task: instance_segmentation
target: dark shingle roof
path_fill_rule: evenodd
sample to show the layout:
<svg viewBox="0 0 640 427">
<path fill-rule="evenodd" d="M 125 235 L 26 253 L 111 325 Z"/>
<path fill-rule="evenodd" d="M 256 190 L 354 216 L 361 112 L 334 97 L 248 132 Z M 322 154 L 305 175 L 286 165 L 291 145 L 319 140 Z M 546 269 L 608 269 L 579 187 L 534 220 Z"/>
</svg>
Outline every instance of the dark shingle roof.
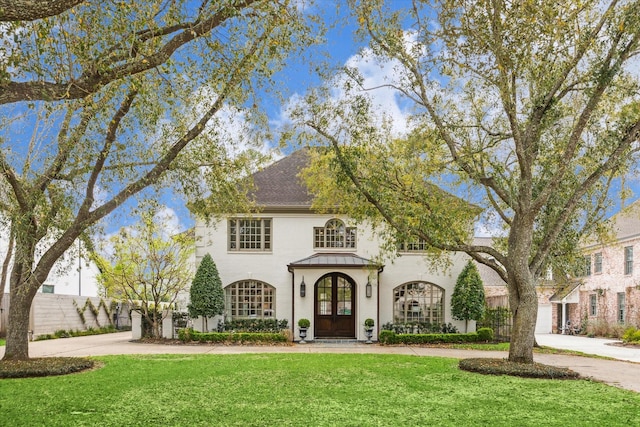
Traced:
<svg viewBox="0 0 640 427">
<path fill-rule="evenodd" d="M 257 205 L 266 210 L 270 208 L 287 209 L 285 208 L 298 209 L 310 209 L 313 199 L 313 195 L 309 193 L 307 188 L 299 175 L 302 169 L 308 166 L 310 160 L 308 149 L 301 149 L 285 157 L 254 174 L 253 178 L 255 189 L 250 195 L 253 198 Z"/>
</svg>

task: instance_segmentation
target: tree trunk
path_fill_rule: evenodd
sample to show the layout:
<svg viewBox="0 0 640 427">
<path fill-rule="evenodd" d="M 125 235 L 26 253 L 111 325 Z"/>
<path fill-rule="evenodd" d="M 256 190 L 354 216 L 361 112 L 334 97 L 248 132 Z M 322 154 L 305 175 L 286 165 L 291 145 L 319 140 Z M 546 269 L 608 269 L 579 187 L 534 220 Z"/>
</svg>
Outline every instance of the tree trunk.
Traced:
<svg viewBox="0 0 640 427">
<path fill-rule="evenodd" d="M 509 355 L 509 361 L 520 363 L 533 363 L 533 346 L 535 338 L 535 326 L 537 314 L 537 297 L 534 280 L 529 267 L 529 261 L 533 237 L 533 218 L 516 214 L 510 228 L 508 244 L 509 248 L 507 258 L 508 266 L 507 270 L 509 275 L 508 280 L 509 299 L 513 317 Z"/>
<path fill-rule="evenodd" d="M 519 294 L 518 302 L 514 307 L 512 304 L 513 322 L 509 354 L 509 361 L 521 363 L 533 363 L 533 350 L 535 339 L 535 327 L 537 315 L 537 295 L 533 283 L 528 284 L 521 284 Z"/>
<path fill-rule="evenodd" d="M 3 360 L 29 360 L 29 322 L 31 305 L 36 292 L 29 292 L 25 285 L 19 286 L 15 286 L 11 283 L 8 321 L 5 353 Z"/>
</svg>

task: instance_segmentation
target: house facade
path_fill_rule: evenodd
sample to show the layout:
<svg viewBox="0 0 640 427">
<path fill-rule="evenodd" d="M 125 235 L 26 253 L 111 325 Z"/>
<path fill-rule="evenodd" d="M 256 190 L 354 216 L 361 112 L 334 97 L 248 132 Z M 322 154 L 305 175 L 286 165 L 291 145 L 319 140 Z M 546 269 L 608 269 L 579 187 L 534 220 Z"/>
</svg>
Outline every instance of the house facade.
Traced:
<svg viewBox="0 0 640 427">
<path fill-rule="evenodd" d="M 364 340 L 364 320 L 371 317 L 375 322 L 375 340 L 381 325 L 388 323 L 427 322 L 431 324 L 451 323 L 464 332 L 464 322 L 452 319 L 450 303 L 456 280 L 468 258 L 465 254 L 452 254 L 450 269 L 445 272 L 434 271 L 422 245 L 415 243 L 399 248 L 398 256 L 391 260 L 379 261 L 380 243 L 369 227 L 355 223 L 345 216 L 313 212 L 311 205 L 313 197 L 297 175 L 308 163 L 308 152 L 300 150 L 282 159 L 254 175 L 255 201 L 261 208 L 260 213 L 231 215 L 210 224 L 198 220 L 196 226 L 196 266 L 208 252 L 217 265 L 225 293 L 225 315 L 227 319 L 252 318 L 268 318 L 287 319 L 298 340 L 298 319 L 305 318 L 312 322 L 306 339 L 341 338 Z"/>
<path fill-rule="evenodd" d="M 626 326 L 640 326 L 640 201 L 636 201 L 626 209 L 611 218 L 613 237 L 605 243 L 592 243 L 584 246 L 584 271 L 582 277 L 571 289 L 564 298 L 566 302 L 564 310 L 560 304 L 554 314 L 554 320 L 559 330 L 563 323 L 563 319 L 597 333 L 599 328 L 610 334 L 614 333 L 614 329 L 622 330 Z"/>
</svg>

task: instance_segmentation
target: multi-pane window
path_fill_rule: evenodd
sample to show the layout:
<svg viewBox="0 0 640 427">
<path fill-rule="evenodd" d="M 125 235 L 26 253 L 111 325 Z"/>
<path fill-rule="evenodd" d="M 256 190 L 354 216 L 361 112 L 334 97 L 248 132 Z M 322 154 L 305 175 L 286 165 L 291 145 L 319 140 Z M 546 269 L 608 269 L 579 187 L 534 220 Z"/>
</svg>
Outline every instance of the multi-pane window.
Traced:
<svg viewBox="0 0 640 427">
<path fill-rule="evenodd" d="M 43 286 L 42 284 L 42 293 L 45 293 L 54 294 L 54 289 L 55 289 L 54 285 L 48 285 L 44 284 Z"/>
<path fill-rule="evenodd" d="M 617 293 L 617 317 L 618 323 L 624 323 L 625 321 L 625 293 L 623 292 L 619 292 L 621 293 Z"/>
<path fill-rule="evenodd" d="M 594 273 L 599 274 L 597 273 L 602 273 L 602 254 L 603 253 L 599 252 L 594 254 Z"/>
<path fill-rule="evenodd" d="M 234 283 L 225 288 L 225 307 L 227 316 L 232 319 L 271 318 L 275 318 L 275 288 L 263 282 L 252 280 L 247 280 Z"/>
<path fill-rule="evenodd" d="M 402 252 L 423 252 L 427 251 L 429 247 L 427 243 L 422 239 L 419 239 L 411 241 L 405 242 L 401 242 L 398 249 Z"/>
<path fill-rule="evenodd" d="M 590 300 L 589 303 L 589 308 L 590 316 L 596 316 L 597 314 L 597 296 L 596 294 L 592 294 L 588 296 Z"/>
<path fill-rule="evenodd" d="M 272 249 L 271 244 L 271 219 L 229 219 L 229 237 L 228 248 L 232 251 L 269 251 Z"/>
<path fill-rule="evenodd" d="M 633 249 L 632 245 L 624 248 L 624 273 L 625 275 L 629 275 L 633 273 Z"/>
<path fill-rule="evenodd" d="M 394 323 L 421 322 L 427 322 L 433 324 L 439 324 L 443 323 L 443 307 L 444 293 L 443 289 L 433 284 L 422 282 L 413 282 L 404 284 L 394 289 Z"/>
<path fill-rule="evenodd" d="M 326 223 L 324 227 L 314 227 L 314 248 L 356 248 L 356 227 L 346 227 L 344 223 L 338 219 L 331 219 Z"/>
<path fill-rule="evenodd" d="M 592 256 L 588 255 L 583 257 L 582 274 L 584 276 L 590 276 L 591 274 L 591 257 Z"/>
</svg>

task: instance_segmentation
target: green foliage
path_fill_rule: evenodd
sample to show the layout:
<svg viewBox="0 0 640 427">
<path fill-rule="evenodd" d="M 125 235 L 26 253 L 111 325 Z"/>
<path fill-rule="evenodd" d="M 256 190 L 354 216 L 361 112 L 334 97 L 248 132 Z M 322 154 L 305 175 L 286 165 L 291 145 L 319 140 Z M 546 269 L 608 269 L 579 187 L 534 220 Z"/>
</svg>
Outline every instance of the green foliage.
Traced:
<svg viewBox="0 0 640 427">
<path fill-rule="evenodd" d="M 220 277 L 215 263 L 210 255 L 206 254 L 202 259 L 195 276 L 191 284 L 190 293 L 190 302 L 188 306 L 189 315 L 194 318 L 199 316 L 210 317 L 223 314 L 224 308 L 224 294 Z"/>
<path fill-rule="evenodd" d="M 485 304 L 484 289 L 483 283 L 474 262 L 469 260 L 462 271 L 457 278 L 456 283 L 451 299 L 451 311 L 452 315 L 455 319 L 468 321 L 469 320 L 480 320 L 484 313 Z"/>
<path fill-rule="evenodd" d="M 623 342 L 628 343 L 633 343 L 640 344 L 640 330 L 632 326 L 627 328 L 621 338 Z"/>
<path fill-rule="evenodd" d="M 272 78 L 282 68 L 287 56 L 319 41 L 323 24 L 293 2 L 251 1 L 242 2 L 220 1 L 196 3 L 184 0 L 165 2 L 53 2 L 76 5 L 72 9 L 30 22 L 9 19 L 1 29 L 0 93 L 0 186 L 2 190 L 0 210 L 15 237 L 15 266 L 10 289 L 23 289 L 26 295 L 35 295 L 58 260 L 80 238 L 95 234 L 91 229 L 133 198 L 158 200 L 164 189 L 190 202 L 190 209 L 206 218 L 248 207 L 246 176 L 266 157 L 259 153 L 268 130 L 262 94 L 279 89 Z M 28 327 L 15 325 L 7 337 L 7 358 L 28 358 Z M 11 316 L 27 326 L 31 298 L 12 299 Z M 143 257 L 141 262 L 117 267 L 115 275 L 126 275 L 148 260 Z M 126 291 L 129 298 L 139 289 Z"/>
<path fill-rule="evenodd" d="M 95 364 L 94 360 L 83 358 L 55 357 L 49 357 L 45 358 L 33 358 L 27 361 L 16 361 L 6 360 L 0 361 L 0 378 L 21 378 L 65 375 L 93 368 Z"/>
<path fill-rule="evenodd" d="M 373 319 L 369 318 L 366 318 L 364 322 L 364 326 L 368 328 L 373 328 L 375 323 Z"/>
<path fill-rule="evenodd" d="M 218 332 L 263 332 L 278 333 L 288 328 L 288 320 L 286 319 L 281 320 L 273 319 L 235 319 L 237 320 L 226 321 L 223 323 L 221 328 L 219 328 Z"/>
<path fill-rule="evenodd" d="M 311 323 L 310 323 L 309 319 L 303 318 L 302 318 L 298 320 L 298 326 L 301 328 L 309 328 Z"/>
<path fill-rule="evenodd" d="M 531 3 L 500 1 L 461 2 L 453 0 L 438 2 L 412 2 L 412 7 L 392 9 L 388 0 L 350 2 L 359 26 L 358 33 L 369 45 L 337 76 L 318 89 L 311 90 L 292 115 L 296 124 L 308 130 L 299 137 L 303 144 L 331 148 L 319 151 L 304 179 L 318 196 L 318 207 L 333 207 L 338 199 L 341 213 L 372 224 L 386 242 L 385 249 L 393 254 L 399 239 L 424 241 L 429 250 L 429 260 L 442 253 L 463 252 L 490 268 L 506 283 L 515 312 L 510 359 L 533 361 L 534 323 L 530 321 L 536 310 L 535 285 L 550 267 L 566 267 L 566 258 L 577 253 L 582 238 L 602 237 L 609 226 L 602 221 L 616 200 L 627 195 L 623 184 L 620 192 L 614 187 L 636 168 L 640 157 L 637 133 L 640 123 L 639 81 L 632 65 L 640 47 L 639 1 L 606 3 L 573 1 L 561 4 L 550 1 Z M 504 236 L 477 244 L 472 238 L 473 224 L 479 219 Z M 384 84 L 376 84 L 358 63 L 393 68 Z M 397 106 L 408 115 L 399 126 L 398 116 L 381 107 L 377 96 L 398 97 Z"/>
<path fill-rule="evenodd" d="M 389 345 L 394 344 L 432 344 L 455 343 L 461 343 L 476 342 L 480 341 L 478 333 L 455 334 L 396 334 L 395 332 L 388 330 L 382 330 L 380 333 L 378 338 L 380 343 Z"/>
<path fill-rule="evenodd" d="M 257 344 L 284 343 L 288 342 L 288 336 L 283 333 L 257 332 L 200 332 L 185 328 L 178 331 L 178 336 L 181 341 L 186 342 L 216 343 L 239 344 Z"/>
<path fill-rule="evenodd" d="M 122 228 L 118 234 L 113 237 L 114 251 L 108 258 L 112 266 L 101 274 L 108 277 L 108 282 L 116 286 L 132 305 L 138 304 L 144 320 L 149 329 L 145 329 L 150 336 L 159 337 L 163 308 L 172 306 L 179 294 L 188 286 L 191 279 L 191 257 L 194 250 L 194 234 L 189 231 L 172 235 L 168 234 L 170 219 L 163 208 L 153 201 L 147 201 L 136 211 L 140 221 L 127 228 Z"/>
<path fill-rule="evenodd" d="M 557 367 L 538 363 L 528 364 L 511 362 L 505 359 L 483 358 L 460 359 L 459 365 L 460 369 L 467 371 L 485 374 L 496 375 L 506 375 L 530 378 L 555 379 L 580 379 L 580 374 L 567 368 Z"/>
<path fill-rule="evenodd" d="M 445 323 L 440 324 L 427 322 L 418 322 L 396 323 L 389 322 L 382 325 L 381 329 L 386 330 L 393 331 L 397 334 L 418 334 L 441 333 L 445 334 L 454 333 L 459 333 L 456 327 L 450 323 L 445 324 Z"/>
<path fill-rule="evenodd" d="M 63 338 L 86 336 L 97 335 L 111 333 L 120 332 L 120 330 L 116 329 L 114 325 L 102 326 L 104 327 L 94 328 L 90 327 L 84 330 L 57 330 L 52 334 L 44 334 L 38 335 L 35 339 L 35 341 L 39 341 L 52 339 Z"/>
<path fill-rule="evenodd" d="M 492 341 L 494 338 L 494 333 L 492 329 L 490 328 L 479 328 L 476 332 L 478 336 L 478 341 L 482 341 L 487 342 Z"/>
</svg>

